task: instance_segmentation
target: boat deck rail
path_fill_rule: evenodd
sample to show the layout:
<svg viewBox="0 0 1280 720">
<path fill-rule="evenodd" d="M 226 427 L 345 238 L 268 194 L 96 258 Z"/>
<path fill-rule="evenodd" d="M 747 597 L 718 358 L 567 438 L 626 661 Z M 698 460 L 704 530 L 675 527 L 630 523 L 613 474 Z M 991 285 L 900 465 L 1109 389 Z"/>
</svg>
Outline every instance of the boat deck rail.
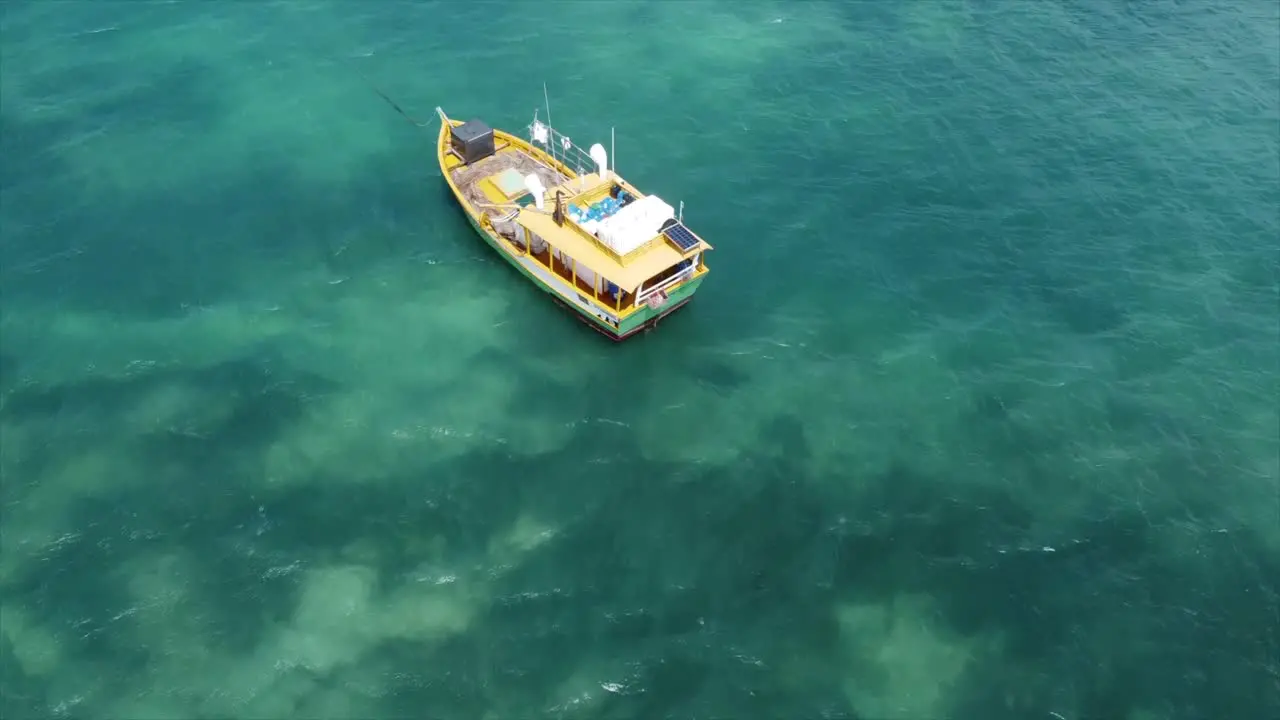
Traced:
<svg viewBox="0 0 1280 720">
<path fill-rule="evenodd" d="M 695 264 L 690 262 L 688 266 L 652 287 L 645 287 L 638 293 L 635 299 L 635 305 L 643 304 L 649 297 L 665 290 L 690 278 L 695 274 L 697 269 Z"/>
<path fill-rule="evenodd" d="M 532 145 L 539 146 L 555 160 L 563 164 L 565 168 L 575 171 L 579 177 L 594 171 L 597 165 L 587 152 L 571 141 L 569 137 L 557 130 L 548 123 L 542 123 L 535 112 L 534 121 L 528 126 L 529 140 Z M 536 136 L 538 127 L 544 128 L 547 132 L 547 137 L 545 143 Z M 572 178 L 565 177 L 566 182 Z"/>
</svg>

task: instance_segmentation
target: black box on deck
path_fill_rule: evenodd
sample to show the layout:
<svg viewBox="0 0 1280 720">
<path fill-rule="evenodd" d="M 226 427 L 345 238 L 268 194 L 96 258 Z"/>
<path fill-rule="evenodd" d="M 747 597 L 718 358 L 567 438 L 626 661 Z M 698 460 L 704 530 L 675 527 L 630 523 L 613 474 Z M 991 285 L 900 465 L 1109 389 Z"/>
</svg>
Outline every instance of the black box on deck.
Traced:
<svg viewBox="0 0 1280 720">
<path fill-rule="evenodd" d="M 495 150 L 494 135 L 493 130 L 480 120 L 472 120 L 452 129 L 451 144 L 454 151 L 461 156 L 466 164 L 471 164 L 490 156 L 494 154 Z"/>
</svg>

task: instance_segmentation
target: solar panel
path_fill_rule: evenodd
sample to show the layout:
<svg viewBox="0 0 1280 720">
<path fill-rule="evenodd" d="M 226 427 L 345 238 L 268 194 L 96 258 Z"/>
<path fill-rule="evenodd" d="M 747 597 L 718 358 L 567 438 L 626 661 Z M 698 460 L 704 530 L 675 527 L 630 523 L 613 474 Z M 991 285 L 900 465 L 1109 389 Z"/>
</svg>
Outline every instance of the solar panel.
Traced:
<svg viewBox="0 0 1280 720">
<path fill-rule="evenodd" d="M 686 253 L 698 246 L 699 241 L 686 227 L 679 223 L 676 223 L 663 230 L 663 234 L 678 248 L 683 252 Z"/>
</svg>

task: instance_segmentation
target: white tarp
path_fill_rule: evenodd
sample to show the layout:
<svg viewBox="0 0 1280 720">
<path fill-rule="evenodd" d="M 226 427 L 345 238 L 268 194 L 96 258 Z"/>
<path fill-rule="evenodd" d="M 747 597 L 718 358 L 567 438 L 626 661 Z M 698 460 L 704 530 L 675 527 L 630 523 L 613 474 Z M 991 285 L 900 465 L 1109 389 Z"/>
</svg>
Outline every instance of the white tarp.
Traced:
<svg viewBox="0 0 1280 720">
<path fill-rule="evenodd" d="M 624 255 L 638 248 L 657 236 L 663 222 L 676 217 L 673 208 L 656 195 L 649 195 L 632 202 L 601 222 L 596 234 L 601 241 L 620 255 Z"/>
</svg>

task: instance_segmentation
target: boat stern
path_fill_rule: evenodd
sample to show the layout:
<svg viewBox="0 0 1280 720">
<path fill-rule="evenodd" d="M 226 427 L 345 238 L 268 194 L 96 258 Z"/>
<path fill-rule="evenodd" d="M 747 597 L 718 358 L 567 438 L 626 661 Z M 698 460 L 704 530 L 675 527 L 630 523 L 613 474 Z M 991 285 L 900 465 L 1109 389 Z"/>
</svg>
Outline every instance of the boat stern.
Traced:
<svg viewBox="0 0 1280 720">
<path fill-rule="evenodd" d="M 637 310 L 623 319 L 613 333 L 605 332 L 620 341 L 632 337 L 656 326 L 661 321 L 690 302 L 703 281 L 708 271 L 704 268 L 693 276 L 676 286 L 665 290 L 659 290 L 648 296 Z"/>
</svg>

